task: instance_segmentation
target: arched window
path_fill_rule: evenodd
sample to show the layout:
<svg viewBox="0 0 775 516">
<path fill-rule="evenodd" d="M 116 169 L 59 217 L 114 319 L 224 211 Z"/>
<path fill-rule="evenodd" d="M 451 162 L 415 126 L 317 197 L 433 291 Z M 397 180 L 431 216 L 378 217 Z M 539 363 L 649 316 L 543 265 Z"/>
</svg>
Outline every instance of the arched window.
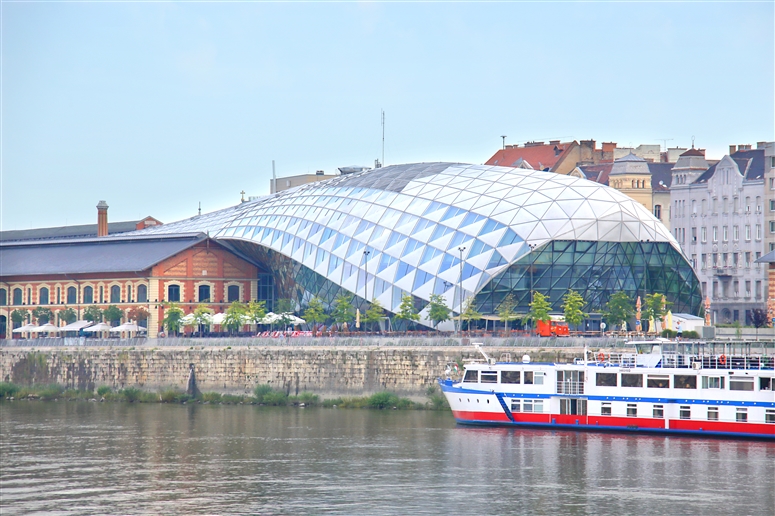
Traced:
<svg viewBox="0 0 775 516">
<path fill-rule="evenodd" d="M 654 216 L 659 219 L 661 219 L 661 205 L 658 204 L 654 206 Z"/>
<path fill-rule="evenodd" d="M 143 284 L 142 284 L 137 287 L 137 301 L 140 302 L 146 302 L 148 301 L 147 296 L 147 286 Z"/>
<path fill-rule="evenodd" d="M 180 302 L 180 285 L 169 285 L 167 289 L 167 301 L 174 302 Z"/>
<path fill-rule="evenodd" d="M 39 295 L 38 304 L 41 305 L 48 305 L 49 303 L 49 291 L 47 287 L 42 287 L 39 291 Z"/>
<path fill-rule="evenodd" d="M 22 299 L 23 295 L 22 289 L 16 287 L 13 291 L 13 305 L 22 305 L 23 301 Z"/>
<path fill-rule="evenodd" d="M 230 285 L 227 290 L 227 298 L 228 302 L 239 301 L 240 297 L 240 287 L 237 285 Z"/>
<path fill-rule="evenodd" d="M 208 285 L 200 285 L 198 288 L 198 301 L 201 302 L 206 302 L 210 301 L 210 286 Z"/>
<path fill-rule="evenodd" d="M 126 293 L 127 291 L 126 297 L 126 301 L 128 302 L 132 302 L 133 298 L 132 297 L 132 285 L 127 285 L 126 288 Z"/>
<path fill-rule="evenodd" d="M 113 303 L 119 303 L 121 300 L 121 290 L 120 286 L 116 285 L 112 285 L 110 289 L 110 302 Z"/>
<path fill-rule="evenodd" d="M 7 290 L 5 289 L 0 289 L 0 305 L 3 306 L 7 305 Z"/>
<path fill-rule="evenodd" d="M 83 299 L 85 304 L 90 304 L 94 302 L 93 287 L 89 286 L 86 286 L 83 291 Z"/>
<path fill-rule="evenodd" d="M 103 304 L 105 300 L 104 291 L 104 286 L 100 285 L 102 286 L 99 286 L 99 303 Z"/>
<path fill-rule="evenodd" d="M 65 301 L 69 304 L 76 304 L 77 302 L 77 290 L 75 287 L 71 286 L 67 288 L 67 301 Z"/>
</svg>

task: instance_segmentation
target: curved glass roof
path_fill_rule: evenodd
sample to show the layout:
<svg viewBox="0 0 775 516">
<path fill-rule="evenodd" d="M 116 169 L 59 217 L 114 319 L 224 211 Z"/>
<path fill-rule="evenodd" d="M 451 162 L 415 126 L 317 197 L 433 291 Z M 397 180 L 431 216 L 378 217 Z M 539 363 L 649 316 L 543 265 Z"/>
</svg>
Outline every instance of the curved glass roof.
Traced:
<svg viewBox="0 0 775 516">
<path fill-rule="evenodd" d="M 492 278 L 538 246 L 554 240 L 573 240 L 623 242 L 666 242 L 681 255 L 680 248 L 664 226 L 640 204 L 616 190 L 581 179 L 548 172 L 503 167 L 442 163 L 391 166 L 313 183 L 221 211 L 158 228 L 161 232 L 171 230 L 178 224 L 189 230 L 209 231 L 214 238 L 248 241 L 282 254 L 365 299 L 377 298 L 388 310 L 394 310 L 401 301 L 390 295 L 393 286 L 427 301 L 432 293 L 451 293 L 461 281 L 465 297 L 477 293 Z M 364 287 L 363 283 L 367 271 L 369 280 Z"/>
</svg>

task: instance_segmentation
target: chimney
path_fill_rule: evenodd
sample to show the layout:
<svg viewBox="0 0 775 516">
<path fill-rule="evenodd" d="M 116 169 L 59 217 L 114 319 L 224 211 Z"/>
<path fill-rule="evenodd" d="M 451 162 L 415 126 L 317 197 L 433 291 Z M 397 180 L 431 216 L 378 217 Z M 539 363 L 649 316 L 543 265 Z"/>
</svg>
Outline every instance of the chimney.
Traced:
<svg viewBox="0 0 775 516">
<path fill-rule="evenodd" d="M 736 152 L 737 148 L 737 146 L 735 145 L 729 145 L 729 155 L 733 154 Z"/>
<path fill-rule="evenodd" d="M 99 237 L 108 236 L 108 218 L 107 214 L 108 206 L 104 200 L 100 200 L 97 206 L 98 214 L 98 221 L 97 236 Z"/>
<path fill-rule="evenodd" d="M 617 144 L 614 142 L 602 142 L 602 151 L 601 162 L 614 162 L 614 152 Z"/>
</svg>

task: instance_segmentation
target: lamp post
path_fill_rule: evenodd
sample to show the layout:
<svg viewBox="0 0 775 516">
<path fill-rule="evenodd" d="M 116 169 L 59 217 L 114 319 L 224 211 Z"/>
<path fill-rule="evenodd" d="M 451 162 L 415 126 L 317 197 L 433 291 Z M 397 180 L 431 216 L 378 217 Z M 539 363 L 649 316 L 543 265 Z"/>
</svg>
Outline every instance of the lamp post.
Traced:
<svg viewBox="0 0 775 516">
<path fill-rule="evenodd" d="M 460 261 L 459 292 L 459 333 L 462 338 L 462 322 L 463 290 L 462 285 L 463 277 L 463 252 L 467 247 L 457 247 L 460 254 Z"/>
<path fill-rule="evenodd" d="M 368 303 L 367 285 L 368 281 L 368 274 L 367 269 L 368 257 L 370 253 L 370 251 L 366 250 L 363 251 L 364 263 L 365 278 L 364 281 L 364 300 Z"/>
<path fill-rule="evenodd" d="M 534 298 L 534 288 L 533 277 L 534 261 L 534 257 L 533 252 L 536 246 L 535 244 L 527 244 L 530 249 L 530 305 L 532 305 Z M 534 320 L 534 329 L 536 325 Z M 529 305 L 529 309 L 533 308 Z"/>
</svg>

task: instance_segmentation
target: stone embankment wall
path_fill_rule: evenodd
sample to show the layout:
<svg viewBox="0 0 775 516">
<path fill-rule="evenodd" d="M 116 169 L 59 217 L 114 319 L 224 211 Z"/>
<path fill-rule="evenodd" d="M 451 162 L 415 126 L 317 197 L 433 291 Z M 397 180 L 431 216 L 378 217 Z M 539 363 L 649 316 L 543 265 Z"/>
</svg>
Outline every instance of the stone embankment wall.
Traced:
<svg viewBox="0 0 775 516">
<path fill-rule="evenodd" d="M 404 396 L 423 396 L 427 388 L 452 364 L 482 357 L 470 347 L 435 347 L 409 348 L 405 347 L 341 348 L 269 346 L 258 348 L 202 348 L 198 349 L 166 348 L 38 348 L 0 347 L 0 380 L 25 385 L 56 383 L 71 388 L 94 390 L 103 385 L 116 389 L 135 387 L 147 390 L 171 388 L 186 389 L 191 366 L 194 370 L 199 391 L 250 393 L 256 385 L 266 384 L 294 395 L 307 390 L 323 397 L 368 395 L 385 390 Z M 533 361 L 569 362 L 581 355 L 581 350 L 565 348 L 539 351 L 509 348 L 488 348 L 487 352 L 495 358 L 507 358 L 501 353 L 509 353 L 512 360 L 519 360 L 527 352 Z"/>
</svg>

